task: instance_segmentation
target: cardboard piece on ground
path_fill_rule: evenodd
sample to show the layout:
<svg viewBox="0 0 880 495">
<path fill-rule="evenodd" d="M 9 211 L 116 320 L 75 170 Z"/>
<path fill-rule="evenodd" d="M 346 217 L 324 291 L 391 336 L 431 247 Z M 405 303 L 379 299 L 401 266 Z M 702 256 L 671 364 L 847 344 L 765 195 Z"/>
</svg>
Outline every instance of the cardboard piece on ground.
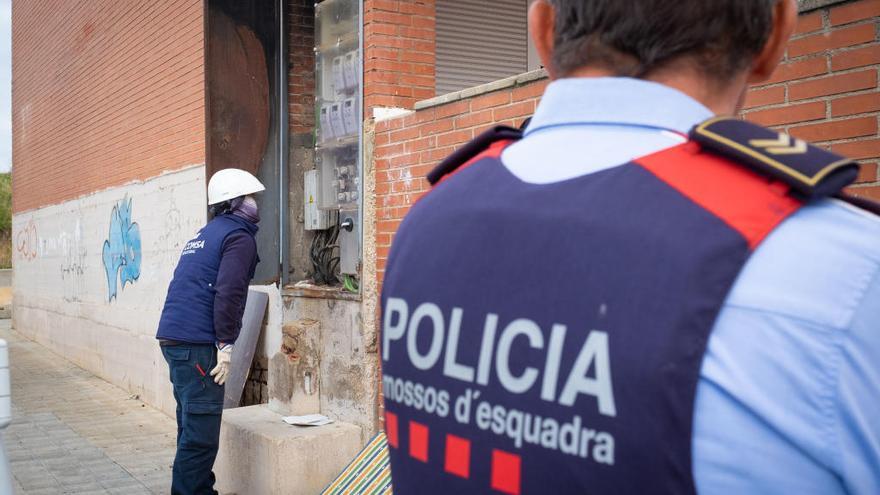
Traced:
<svg viewBox="0 0 880 495">
<path fill-rule="evenodd" d="M 242 327 L 234 347 L 230 365 L 231 369 L 225 385 L 224 409 L 235 408 L 239 406 L 243 390 L 254 356 L 268 302 L 268 295 L 263 292 L 249 290 L 245 309 L 242 320 Z"/>
</svg>

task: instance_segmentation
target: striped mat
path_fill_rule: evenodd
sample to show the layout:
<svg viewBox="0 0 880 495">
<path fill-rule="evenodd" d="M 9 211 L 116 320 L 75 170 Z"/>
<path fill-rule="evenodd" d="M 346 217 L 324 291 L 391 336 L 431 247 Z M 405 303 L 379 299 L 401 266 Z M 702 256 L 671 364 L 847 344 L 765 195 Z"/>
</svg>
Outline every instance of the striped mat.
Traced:
<svg viewBox="0 0 880 495">
<path fill-rule="evenodd" d="M 388 450 L 385 433 L 381 432 L 368 443 L 368 444 L 334 481 L 323 491 L 321 495 L 391 495 L 392 491 Z"/>
</svg>

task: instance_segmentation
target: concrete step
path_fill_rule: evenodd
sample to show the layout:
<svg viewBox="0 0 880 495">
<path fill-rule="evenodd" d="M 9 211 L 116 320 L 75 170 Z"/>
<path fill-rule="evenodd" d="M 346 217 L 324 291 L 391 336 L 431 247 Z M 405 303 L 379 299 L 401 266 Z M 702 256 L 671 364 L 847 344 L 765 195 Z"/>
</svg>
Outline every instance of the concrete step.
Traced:
<svg viewBox="0 0 880 495">
<path fill-rule="evenodd" d="M 317 495 L 341 472 L 362 448 L 362 433 L 359 426 L 339 422 L 317 427 L 298 427 L 285 424 L 278 413 L 271 412 L 265 404 L 254 406 L 224 410 L 220 442 L 220 449 L 214 468 L 217 478 L 216 489 L 227 495 L 248 495 L 252 494 L 281 495 Z"/>
</svg>

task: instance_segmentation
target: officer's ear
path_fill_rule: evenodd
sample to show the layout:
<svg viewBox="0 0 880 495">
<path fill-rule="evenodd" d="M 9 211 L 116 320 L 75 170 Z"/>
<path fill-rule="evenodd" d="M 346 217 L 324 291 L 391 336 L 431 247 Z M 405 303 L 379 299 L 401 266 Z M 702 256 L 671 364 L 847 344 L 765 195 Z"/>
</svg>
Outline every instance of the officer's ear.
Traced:
<svg viewBox="0 0 880 495">
<path fill-rule="evenodd" d="M 556 75 L 552 61 L 555 36 L 555 10 L 551 4 L 546 0 L 536 0 L 530 5 L 528 16 L 528 26 L 530 35 L 542 64 L 548 72 L 550 79 L 556 79 Z"/>
<path fill-rule="evenodd" d="M 748 79 L 748 83 L 758 83 L 769 79 L 781 60 L 789 40 L 797 24 L 798 14 L 798 8 L 796 0 L 778 0 L 774 8 L 772 30 L 763 49 L 754 60 Z"/>
</svg>

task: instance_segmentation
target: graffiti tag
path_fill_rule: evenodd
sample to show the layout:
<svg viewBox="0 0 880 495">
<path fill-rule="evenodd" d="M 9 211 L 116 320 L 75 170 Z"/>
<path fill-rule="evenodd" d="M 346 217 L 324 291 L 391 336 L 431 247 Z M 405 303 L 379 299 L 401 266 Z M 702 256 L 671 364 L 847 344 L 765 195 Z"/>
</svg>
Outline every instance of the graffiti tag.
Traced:
<svg viewBox="0 0 880 495">
<path fill-rule="evenodd" d="M 132 283 L 138 280 L 140 274 L 141 258 L 141 238 L 138 224 L 131 221 L 132 199 L 125 198 L 113 207 L 111 214 L 108 239 L 103 244 L 103 261 L 106 273 L 108 285 L 108 301 L 112 301 L 117 295 L 117 282 L 124 289 L 126 283 Z"/>
<path fill-rule="evenodd" d="M 63 231 L 59 238 L 63 256 L 62 264 L 60 268 L 63 290 L 63 299 L 67 302 L 82 302 L 81 294 L 85 292 L 85 274 L 87 269 L 86 262 L 88 258 L 88 253 L 85 245 L 82 241 L 82 232 L 80 219 L 77 217 L 72 235 Z"/>
<path fill-rule="evenodd" d="M 24 228 L 17 233 L 16 238 L 16 249 L 18 253 L 20 253 L 25 260 L 34 260 L 37 256 L 38 236 L 36 226 L 31 218 Z"/>
</svg>

